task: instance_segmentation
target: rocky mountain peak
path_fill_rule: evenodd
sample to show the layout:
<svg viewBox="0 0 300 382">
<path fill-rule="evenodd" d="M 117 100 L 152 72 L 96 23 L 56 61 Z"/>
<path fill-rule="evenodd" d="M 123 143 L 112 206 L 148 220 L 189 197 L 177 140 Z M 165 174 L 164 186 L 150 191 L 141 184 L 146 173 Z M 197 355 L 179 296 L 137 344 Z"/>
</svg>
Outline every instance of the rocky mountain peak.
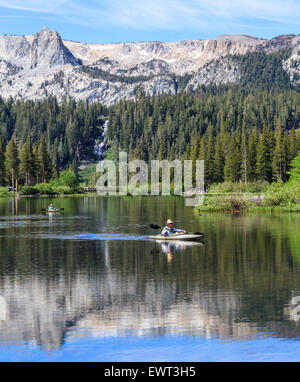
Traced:
<svg viewBox="0 0 300 382">
<path fill-rule="evenodd" d="M 275 52 L 288 48 L 293 48 L 291 54 L 280 65 L 288 73 L 291 83 L 300 83 L 300 36 L 289 35 L 276 37 L 270 40 L 261 39 L 246 35 L 225 35 L 209 40 L 185 40 L 171 43 L 158 41 L 104 44 L 91 44 L 62 40 L 58 32 L 46 27 L 34 35 L 20 36 L 0 35 L 0 96 L 29 99 L 45 98 L 51 95 L 61 100 L 67 95 L 76 99 L 98 100 L 105 104 L 111 104 L 125 98 L 135 98 L 141 88 L 148 95 L 168 92 L 174 94 L 181 89 L 195 89 L 201 85 L 238 83 L 242 74 L 240 65 L 234 57 L 258 51 L 266 54 Z"/>
<path fill-rule="evenodd" d="M 59 34 L 55 31 L 51 31 L 49 27 L 47 26 L 45 26 L 45 27 L 40 30 L 42 31 L 40 31 L 36 34 L 41 34 L 39 35 L 44 34 L 51 35 L 52 33 L 56 33 L 57 35 Z"/>
<path fill-rule="evenodd" d="M 80 64 L 80 60 L 74 57 L 72 54 L 64 44 L 60 36 L 56 31 L 51 31 L 47 26 L 39 32 L 33 35 L 23 36 L 7 36 L 9 35 L 0 36 L 0 59 L 5 60 L 13 65 L 27 69 L 33 69 L 38 67 L 48 69 L 56 66 L 69 64 L 76 65 Z"/>
<path fill-rule="evenodd" d="M 34 35 L 33 41 L 31 45 L 31 68 L 34 68 L 38 66 L 48 67 L 52 67 L 69 64 L 76 65 L 80 64 L 80 60 L 76 59 L 69 50 L 65 46 L 60 36 L 56 31 L 51 31 L 47 26 L 39 32 Z"/>
</svg>

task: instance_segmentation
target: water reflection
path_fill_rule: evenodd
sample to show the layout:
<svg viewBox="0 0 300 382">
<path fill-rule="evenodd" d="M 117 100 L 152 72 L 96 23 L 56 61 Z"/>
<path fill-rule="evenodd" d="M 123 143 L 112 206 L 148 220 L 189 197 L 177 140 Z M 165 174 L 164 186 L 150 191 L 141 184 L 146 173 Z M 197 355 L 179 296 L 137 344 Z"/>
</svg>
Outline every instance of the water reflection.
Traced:
<svg viewBox="0 0 300 382">
<path fill-rule="evenodd" d="M 4 297 L 0 296 L 0 327 L 1 325 L 1 321 L 5 321 L 6 319 L 6 302 Z"/>
<path fill-rule="evenodd" d="M 185 251 L 188 247 L 192 247 L 200 246 L 204 245 L 203 242 L 191 241 L 181 241 L 167 242 L 157 241 L 158 245 L 161 245 L 162 252 L 166 254 L 168 262 L 172 260 L 174 252 L 180 252 Z"/>
<path fill-rule="evenodd" d="M 240 309 L 240 297 L 238 293 L 232 292 L 198 290 L 195 286 L 190 288 L 179 279 L 172 279 L 170 269 L 166 269 L 159 277 L 158 270 L 166 265 L 166 259 L 159 254 L 148 259 L 145 258 L 149 249 L 141 244 L 138 249 L 138 253 L 144 252 L 143 259 L 136 256 L 127 256 L 117 244 L 83 245 L 78 248 L 72 243 L 66 245 L 62 258 L 53 260 L 55 248 L 42 249 L 46 256 L 40 255 L 38 247 L 31 255 L 31 260 L 26 259 L 22 267 L 30 267 L 30 263 L 35 264 L 30 273 L 24 269 L 20 275 L 20 259 L 11 269 L 9 277 L 4 277 L 1 286 L 1 292 L 7 304 L 7 318 L 2 327 L 0 339 L 6 341 L 19 340 L 41 345 L 45 350 L 56 349 L 62 345 L 67 332 L 72 328 L 76 328 L 76 335 L 80 335 L 80 328 L 88 329 L 94 336 L 114 336 L 156 334 L 202 334 L 207 336 L 219 334 L 223 336 L 237 335 L 243 326 L 243 335 L 249 335 L 254 332 L 248 324 L 232 325 L 231 321 Z M 79 250 L 84 258 L 79 257 Z M 89 255 L 92 251 L 96 255 Z"/>
<path fill-rule="evenodd" d="M 230 339 L 236 341 L 253 338 L 265 333 L 285 338 L 298 338 L 300 333 L 299 321 L 300 301 L 300 286 L 297 237 L 289 229 L 299 225 L 299 216 L 266 217 L 205 216 L 199 220 L 178 201 L 172 202 L 177 218 L 191 222 L 190 230 L 199 230 L 199 224 L 206 235 L 206 244 L 185 242 L 167 243 L 135 239 L 145 235 L 145 225 L 140 223 L 153 207 L 146 199 L 145 206 L 116 199 L 114 201 L 100 200 L 93 211 L 87 216 L 90 205 L 86 200 L 72 201 L 64 216 L 54 217 L 50 224 L 47 216 L 40 215 L 39 208 L 32 204 L 27 215 L 25 206 L 19 206 L 19 215 L 10 223 L 6 210 L 4 227 L 0 228 L 0 344 L 18 342 L 35 344 L 46 350 L 60 349 L 67 337 L 91 336 L 96 337 L 158 335 L 186 335 L 210 338 Z M 113 235 L 108 239 L 95 239 L 99 232 L 113 232 L 112 228 L 120 234 L 130 236 L 129 240 L 116 239 Z M 158 209 L 169 210 L 169 201 L 162 200 Z"/>
<path fill-rule="evenodd" d="M 292 297 L 290 302 L 285 308 L 285 313 L 288 319 L 297 322 L 300 320 L 300 296 L 298 295 L 299 296 L 294 296 Z"/>
</svg>

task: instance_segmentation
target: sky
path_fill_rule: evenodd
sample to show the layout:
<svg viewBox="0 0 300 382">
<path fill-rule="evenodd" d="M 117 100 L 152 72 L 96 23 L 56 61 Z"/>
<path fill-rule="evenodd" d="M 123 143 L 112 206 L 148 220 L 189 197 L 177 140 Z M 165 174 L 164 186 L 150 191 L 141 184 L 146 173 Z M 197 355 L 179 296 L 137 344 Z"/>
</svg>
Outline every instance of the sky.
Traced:
<svg viewBox="0 0 300 382">
<path fill-rule="evenodd" d="M 190 39 L 208 39 L 215 38 L 223 34 L 243 34 L 268 39 L 283 34 L 300 34 L 300 0 L 165 0 L 17 0 L 0 0 L 0 34 L 8 34 L 23 35 L 34 34 L 46 26 L 60 34 L 63 39 L 91 43 L 106 43 L 148 41 L 161 41 L 172 42 Z"/>
</svg>

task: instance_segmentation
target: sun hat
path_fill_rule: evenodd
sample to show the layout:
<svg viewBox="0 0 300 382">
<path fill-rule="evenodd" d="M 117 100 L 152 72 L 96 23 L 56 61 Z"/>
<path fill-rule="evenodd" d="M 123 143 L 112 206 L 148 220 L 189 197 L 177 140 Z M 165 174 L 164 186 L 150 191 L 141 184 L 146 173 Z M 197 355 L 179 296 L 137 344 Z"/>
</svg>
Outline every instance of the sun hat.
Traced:
<svg viewBox="0 0 300 382">
<path fill-rule="evenodd" d="M 168 219 L 167 222 L 167 224 L 172 224 L 174 222 L 170 219 Z"/>
</svg>

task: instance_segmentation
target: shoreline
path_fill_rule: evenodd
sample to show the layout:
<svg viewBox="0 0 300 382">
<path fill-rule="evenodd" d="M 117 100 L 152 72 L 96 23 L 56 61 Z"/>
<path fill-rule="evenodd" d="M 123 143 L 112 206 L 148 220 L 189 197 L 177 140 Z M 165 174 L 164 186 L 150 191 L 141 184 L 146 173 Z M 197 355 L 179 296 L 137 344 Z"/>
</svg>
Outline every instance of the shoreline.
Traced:
<svg viewBox="0 0 300 382">
<path fill-rule="evenodd" d="M 237 214 L 235 213 L 243 214 L 247 214 L 259 212 L 265 213 L 282 212 L 286 213 L 286 212 L 290 213 L 291 212 L 300 212 L 300 204 L 294 204 L 296 205 L 286 206 L 260 206 L 246 207 L 248 208 L 237 210 L 239 209 L 227 209 L 221 206 L 197 206 L 195 207 L 195 211 L 199 213 L 199 214 L 204 212 L 211 213 L 228 213 Z"/>
<path fill-rule="evenodd" d="M 206 205 L 204 204 L 193 207 L 196 213 L 217 213 L 238 214 L 265 213 L 273 213 L 277 212 L 281 213 L 300 212 L 300 203 L 283 205 L 264 206 L 241 204 L 237 206 L 240 208 L 231 208 L 221 203 L 221 198 L 225 195 L 229 197 L 234 195 L 229 193 L 209 193 L 205 196 L 212 197 L 218 197 L 214 204 L 210 205 Z M 53 198 L 57 199 L 62 198 L 98 197 L 121 197 L 126 198 L 145 197 L 153 197 L 157 196 L 162 197 L 177 197 L 185 198 L 184 195 L 136 195 L 134 196 L 130 194 L 126 195 L 117 194 L 115 195 L 102 195 L 96 192 L 84 192 L 86 193 L 75 194 L 47 195 L 49 194 L 20 195 L 20 194 L 0 196 L 0 200 L 7 198 L 13 198 L 17 199 L 26 198 L 34 199 Z M 234 193 L 235 196 L 239 195 L 248 198 L 252 198 L 256 195 L 247 193 Z M 220 201 L 218 202 L 219 197 Z"/>
</svg>

